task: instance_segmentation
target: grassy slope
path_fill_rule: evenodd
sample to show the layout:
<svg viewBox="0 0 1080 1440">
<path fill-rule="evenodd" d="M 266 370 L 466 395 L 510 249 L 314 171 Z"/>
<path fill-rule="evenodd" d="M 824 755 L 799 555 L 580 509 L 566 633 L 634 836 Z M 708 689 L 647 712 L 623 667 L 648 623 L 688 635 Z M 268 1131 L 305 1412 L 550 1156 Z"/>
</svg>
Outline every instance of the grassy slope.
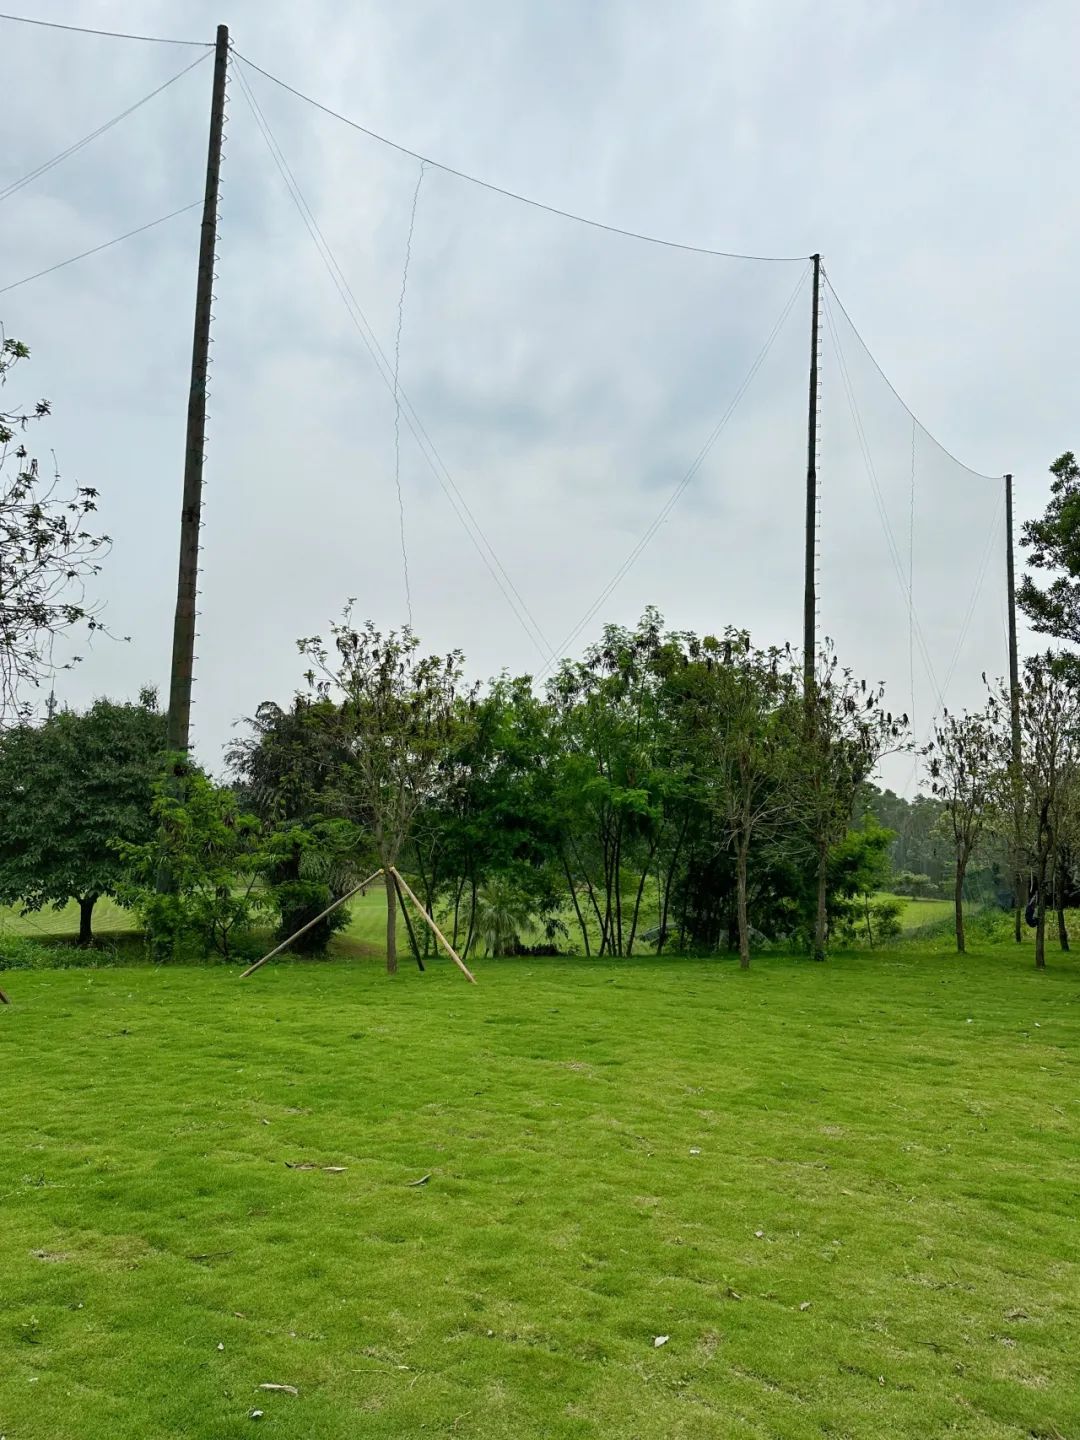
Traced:
<svg viewBox="0 0 1080 1440">
<path fill-rule="evenodd" d="M 952 900 L 942 899 L 915 899 L 883 892 L 879 898 L 898 900 L 903 907 L 900 917 L 901 928 L 906 932 L 917 930 L 925 926 L 953 916 L 954 906 Z"/>
<path fill-rule="evenodd" d="M 0 1431 L 11 1440 L 138 1440 L 167 1435 L 223 1440 L 250 1434 L 256 1407 L 267 1433 L 282 1437 L 656 1437 L 1062 1437 L 1079 1435 L 1080 1276 L 1075 1158 L 1080 967 L 1056 954 L 1042 976 L 1011 951 L 961 959 L 907 951 L 833 960 L 826 967 L 772 958 L 743 976 L 728 962 L 484 962 L 474 990 L 446 966 L 388 981 L 374 963 L 273 965 L 241 985 L 227 969 L 24 972 L 7 977 L 16 1005 L 0 1012 L 3 1142 L 0 1146 Z M 286 1161 L 346 1166 L 340 1174 L 286 1168 Z M 300 1397 L 259 1392 L 259 1382 L 295 1384 Z"/>
</svg>

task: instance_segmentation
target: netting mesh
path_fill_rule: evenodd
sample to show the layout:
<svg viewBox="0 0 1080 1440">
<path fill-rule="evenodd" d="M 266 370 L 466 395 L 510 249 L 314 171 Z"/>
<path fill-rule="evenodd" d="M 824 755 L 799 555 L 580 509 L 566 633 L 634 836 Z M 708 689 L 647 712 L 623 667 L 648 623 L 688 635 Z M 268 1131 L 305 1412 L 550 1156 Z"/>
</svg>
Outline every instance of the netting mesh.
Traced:
<svg viewBox="0 0 1080 1440">
<path fill-rule="evenodd" d="M 462 645 L 479 677 L 507 668 L 543 676 L 558 655 L 578 652 L 609 619 L 629 624 L 651 603 L 676 627 L 746 626 L 760 642 L 801 642 L 810 295 L 808 262 L 758 263 L 662 247 L 583 225 L 490 191 L 381 145 L 233 62 L 222 211 L 206 497 L 195 739 L 211 764 L 234 719 L 271 694 L 284 699 L 299 677 L 294 637 L 321 629 L 348 597 L 383 627 L 407 619 L 401 511 L 415 625 L 429 649 Z M 981 671 L 1003 668 L 1001 483 L 972 475 L 922 432 L 882 378 L 826 285 L 821 330 L 819 637 L 832 636 L 845 663 L 887 683 L 894 710 L 912 710 L 920 737 L 940 705 L 978 702 Z M 118 551 L 102 579 L 117 628 L 132 631 L 132 646 L 98 653 L 64 698 L 166 678 L 173 598 L 196 220 L 6 296 L 3 319 L 42 355 L 41 386 L 62 408 L 61 445 L 109 504 L 114 458 L 126 501 L 108 517 Z M 117 132 L 87 166 L 124 170 L 134 219 L 197 195 L 206 68 L 174 89 L 156 141 L 175 145 L 176 196 L 139 177 L 144 135 Z M 47 188 L 26 196 L 28 222 L 9 267 L 29 271 L 57 216 Z M 135 395 L 149 374 L 161 399 L 151 414 Z M 47 356 L 64 350 L 63 386 L 50 385 Z M 39 324 L 40 286 L 51 300 Z M 907 760 L 890 779 L 907 785 Z"/>
</svg>

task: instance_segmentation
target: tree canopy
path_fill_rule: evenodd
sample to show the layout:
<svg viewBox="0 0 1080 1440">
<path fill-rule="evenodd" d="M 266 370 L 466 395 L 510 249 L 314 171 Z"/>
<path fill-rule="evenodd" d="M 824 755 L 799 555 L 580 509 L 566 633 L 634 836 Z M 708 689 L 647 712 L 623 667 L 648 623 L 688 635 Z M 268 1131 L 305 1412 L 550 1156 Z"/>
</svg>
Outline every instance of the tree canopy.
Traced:
<svg viewBox="0 0 1080 1440">
<path fill-rule="evenodd" d="M 153 690 L 145 689 L 136 704 L 99 700 L 84 712 L 63 709 L 39 726 L 23 722 L 0 733 L 0 794 L 3 798 L 3 818 L 0 824 L 0 899 L 34 912 L 49 904 L 61 907 L 74 898 L 81 906 L 80 941 L 91 941 L 93 906 L 101 895 L 116 895 L 125 881 L 125 867 L 115 843 L 146 843 L 155 829 L 151 809 L 154 782 L 161 768 L 166 728 Z"/>
</svg>

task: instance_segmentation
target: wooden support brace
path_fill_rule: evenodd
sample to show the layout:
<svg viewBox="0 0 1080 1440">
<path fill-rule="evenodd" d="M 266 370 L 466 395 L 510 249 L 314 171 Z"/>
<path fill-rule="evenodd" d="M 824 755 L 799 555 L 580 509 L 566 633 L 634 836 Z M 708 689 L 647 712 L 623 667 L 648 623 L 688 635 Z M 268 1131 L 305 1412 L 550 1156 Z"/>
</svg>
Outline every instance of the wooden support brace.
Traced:
<svg viewBox="0 0 1080 1440">
<path fill-rule="evenodd" d="M 478 982 L 460 958 L 443 933 L 429 914 L 396 868 L 392 868 L 391 873 L 395 880 L 409 897 L 425 922 L 434 933 L 443 946 L 450 957 L 469 981 L 474 984 Z"/>
<path fill-rule="evenodd" d="M 334 902 L 318 915 L 301 927 L 273 950 L 245 970 L 239 978 L 244 978 L 251 974 L 268 961 L 282 952 L 294 941 L 341 905 L 358 893 L 363 891 L 375 881 L 384 872 L 381 868 Z"/>
</svg>

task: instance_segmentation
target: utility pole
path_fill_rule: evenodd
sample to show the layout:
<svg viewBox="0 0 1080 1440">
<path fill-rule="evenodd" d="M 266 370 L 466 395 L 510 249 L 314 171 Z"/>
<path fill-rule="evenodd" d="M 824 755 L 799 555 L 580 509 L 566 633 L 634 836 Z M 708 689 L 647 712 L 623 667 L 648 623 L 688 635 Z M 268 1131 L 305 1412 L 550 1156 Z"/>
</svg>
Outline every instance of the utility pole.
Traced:
<svg viewBox="0 0 1080 1440">
<path fill-rule="evenodd" d="M 812 256 L 813 274 L 808 430 L 808 455 L 806 487 L 805 585 L 804 594 L 804 695 L 808 704 L 813 695 L 816 670 L 816 576 L 817 465 L 819 319 L 821 259 L 820 253 Z"/>
<path fill-rule="evenodd" d="M 1022 917 L 1023 903 L 1020 852 L 1021 848 L 1019 787 L 1020 783 L 1021 751 L 1020 703 L 1014 561 L 1013 516 L 1013 475 L 1005 474 L 1006 532 L 1006 552 L 1011 736 L 1011 759 L 1013 774 L 1015 873 L 1014 938 L 1018 944 L 1022 939 Z"/>
<path fill-rule="evenodd" d="M 189 748 L 190 714 L 193 671 L 206 412 L 206 391 L 217 230 L 218 201 L 229 37 L 227 25 L 217 26 L 208 151 L 198 267 L 190 388 L 188 403 L 177 595 L 174 624 L 167 726 L 167 745 L 170 752 L 186 753 Z"/>
</svg>

